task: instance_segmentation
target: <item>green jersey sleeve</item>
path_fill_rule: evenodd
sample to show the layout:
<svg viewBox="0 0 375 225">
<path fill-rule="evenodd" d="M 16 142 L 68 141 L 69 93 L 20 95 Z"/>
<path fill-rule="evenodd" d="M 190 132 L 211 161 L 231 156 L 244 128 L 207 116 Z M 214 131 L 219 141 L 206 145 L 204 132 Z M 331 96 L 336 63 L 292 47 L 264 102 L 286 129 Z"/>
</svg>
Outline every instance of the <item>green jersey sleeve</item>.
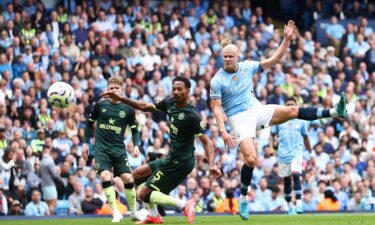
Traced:
<svg viewBox="0 0 375 225">
<path fill-rule="evenodd" d="M 162 111 L 166 112 L 167 110 L 168 102 L 171 100 L 168 98 L 166 98 L 161 101 L 154 104 L 154 106 L 155 110 Z"/>
<path fill-rule="evenodd" d="M 193 119 L 193 125 L 194 133 L 196 136 L 200 136 L 206 133 L 206 131 L 205 126 L 203 122 L 199 116 L 194 116 Z"/>
</svg>

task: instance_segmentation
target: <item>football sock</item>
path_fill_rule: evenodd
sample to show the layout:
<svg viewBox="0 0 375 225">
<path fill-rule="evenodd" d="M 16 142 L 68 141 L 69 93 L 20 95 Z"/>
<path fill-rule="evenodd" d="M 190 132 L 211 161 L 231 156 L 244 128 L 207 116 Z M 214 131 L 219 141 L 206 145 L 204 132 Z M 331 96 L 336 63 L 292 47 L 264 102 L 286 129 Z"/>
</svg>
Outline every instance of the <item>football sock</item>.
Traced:
<svg viewBox="0 0 375 225">
<path fill-rule="evenodd" d="M 298 112 L 298 119 L 306 120 L 311 121 L 322 118 L 333 117 L 337 117 L 338 115 L 336 111 L 336 109 L 325 109 L 321 108 L 309 107 L 305 108 L 299 107 Z"/>
<path fill-rule="evenodd" d="M 127 183 L 129 184 L 124 184 L 125 190 L 125 194 L 129 207 L 130 211 L 136 211 L 136 194 L 135 190 L 134 183 Z"/>
<path fill-rule="evenodd" d="M 253 174 L 253 170 L 255 169 L 248 166 L 245 164 L 243 164 L 241 171 L 241 189 L 240 191 L 242 196 L 247 196 L 248 188 L 249 184 L 250 185 Z"/>
<path fill-rule="evenodd" d="M 185 201 L 171 197 L 171 196 L 164 194 L 158 191 L 152 191 L 150 198 L 150 203 L 165 206 L 173 206 L 178 208 L 181 210 L 183 209 L 186 203 L 186 201 Z"/>
<path fill-rule="evenodd" d="M 153 217 L 157 217 L 159 215 L 156 205 L 151 203 L 146 203 L 146 206 L 148 210 L 150 216 Z"/>
<path fill-rule="evenodd" d="M 113 211 L 118 210 L 116 202 L 116 193 L 114 187 L 112 185 L 111 181 L 104 181 L 103 183 L 102 181 L 103 191 L 104 193 L 112 210 Z"/>
<path fill-rule="evenodd" d="M 284 191 L 285 199 L 288 204 L 291 203 L 292 193 L 292 179 L 289 175 L 289 177 L 284 177 Z"/>
<path fill-rule="evenodd" d="M 302 191 L 300 178 L 300 174 L 292 174 L 293 178 L 294 188 L 293 188 L 296 195 L 296 199 L 299 200 L 297 199 L 301 200 L 302 196 Z"/>
</svg>

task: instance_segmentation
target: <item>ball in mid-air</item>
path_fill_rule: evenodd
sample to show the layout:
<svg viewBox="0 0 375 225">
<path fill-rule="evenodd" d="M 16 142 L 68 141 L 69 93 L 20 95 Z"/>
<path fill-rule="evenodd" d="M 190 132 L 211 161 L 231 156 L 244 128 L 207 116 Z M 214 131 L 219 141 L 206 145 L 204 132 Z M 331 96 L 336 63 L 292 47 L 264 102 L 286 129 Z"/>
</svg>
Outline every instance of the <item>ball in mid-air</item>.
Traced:
<svg viewBox="0 0 375 225">
<path fill-rule="evenodd" d="M 67 106 L 75 101 L 75 97 L 74 90 L 72 86 L 65 82 L 54 82 L 49 88 L 47 94 L 48 98 L 48 102 L 52 105 L 58 108 L 66 108 Z"/>
</svg>

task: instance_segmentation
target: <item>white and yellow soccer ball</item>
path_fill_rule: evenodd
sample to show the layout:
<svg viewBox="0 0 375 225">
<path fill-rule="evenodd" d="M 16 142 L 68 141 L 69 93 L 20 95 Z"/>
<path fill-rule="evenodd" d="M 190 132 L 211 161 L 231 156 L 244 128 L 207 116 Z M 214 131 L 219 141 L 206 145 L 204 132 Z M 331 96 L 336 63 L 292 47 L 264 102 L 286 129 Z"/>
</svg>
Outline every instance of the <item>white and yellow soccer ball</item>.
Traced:
<svg viewBox="0 0 375 225">
<path fill-rule="evenodd" d="M 47 93 L 48 101 L 50 104 L 58 108 L 66 108 L 67 106 L 75 101 L 75 96 L 73 87 L 69 84 L 65 82 L 54 82 L 49 88 Z"/>
</svg>

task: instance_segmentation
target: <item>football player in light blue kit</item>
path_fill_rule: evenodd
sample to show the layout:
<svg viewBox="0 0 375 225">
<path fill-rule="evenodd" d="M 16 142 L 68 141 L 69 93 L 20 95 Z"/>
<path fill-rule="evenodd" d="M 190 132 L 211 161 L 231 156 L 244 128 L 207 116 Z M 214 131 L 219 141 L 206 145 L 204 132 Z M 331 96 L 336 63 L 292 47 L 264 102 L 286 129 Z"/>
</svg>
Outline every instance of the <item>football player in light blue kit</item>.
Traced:
<svg viewBox="0 0 375 225">
<path fill-rule="evenodd" d="M 290 43 L 291 38 L 294 33 L 296 27 L 294 21 L 289 21 L 284 28 L 284 39 L 280 46 L 271 57 L 260 62 L 246 60 L 239 63 L 239 50 L 237 46 L 231 43 L 229 39 L 222 40 L 224 65 L 211 80 L 210 89 L 211 106 L 221 135 L 225 143 L 229 148 L 233 148 L 238 143 L 244 158 L 244 164 L 241 170 L 241 192 L 239 208 L 239 213 L 242 219 L 247 220 L 249 216 L 246 194 L 252 178 L 252 173 L 256 163 L 257 153 L 253 138 L 255 137 L 257 129 L 261 129 L 271 125 L 275 125 L 283 123 L 291 119 L 315 120 L 319 118 L 334 117 L 347 117 L 345 93 L 341 93 L 340 99 L 336 108 L 329 109 L 315 108 L 302 108 L 295 106 L 267 105 L 262 105 L 254 96 L 252 77 L 257 73 L 270 68 L 280 62 Z M 234 136 L 228 134 L 225 128 L 223 110 L 233 131 Z"/>
<path fill-rule="evenodd" d="M 272 127 L 270 143 L 273 143 L 273 138 L 277 136 L 278 144 L 277 152 L 279 171 L 279 176 L 284 178 L 284 189 L 285 199 L 288 204 L 289 209 L 288 213 L 291 215 L 303 213 L 302 202 L 301 174 L 302 170 L 303 156 L 304 146 L 311 154 L 311 146 L 308 137 L 306 122 L 298 119 L 294 119 Z M 295 98 L 287 98 L 285 106 L 296 106 L 297 102 Z M 292 178 L 293 180 L 293 188 L 296 198 L 296 206 L 293 205 L 292 201 Z"/>
</svg>

